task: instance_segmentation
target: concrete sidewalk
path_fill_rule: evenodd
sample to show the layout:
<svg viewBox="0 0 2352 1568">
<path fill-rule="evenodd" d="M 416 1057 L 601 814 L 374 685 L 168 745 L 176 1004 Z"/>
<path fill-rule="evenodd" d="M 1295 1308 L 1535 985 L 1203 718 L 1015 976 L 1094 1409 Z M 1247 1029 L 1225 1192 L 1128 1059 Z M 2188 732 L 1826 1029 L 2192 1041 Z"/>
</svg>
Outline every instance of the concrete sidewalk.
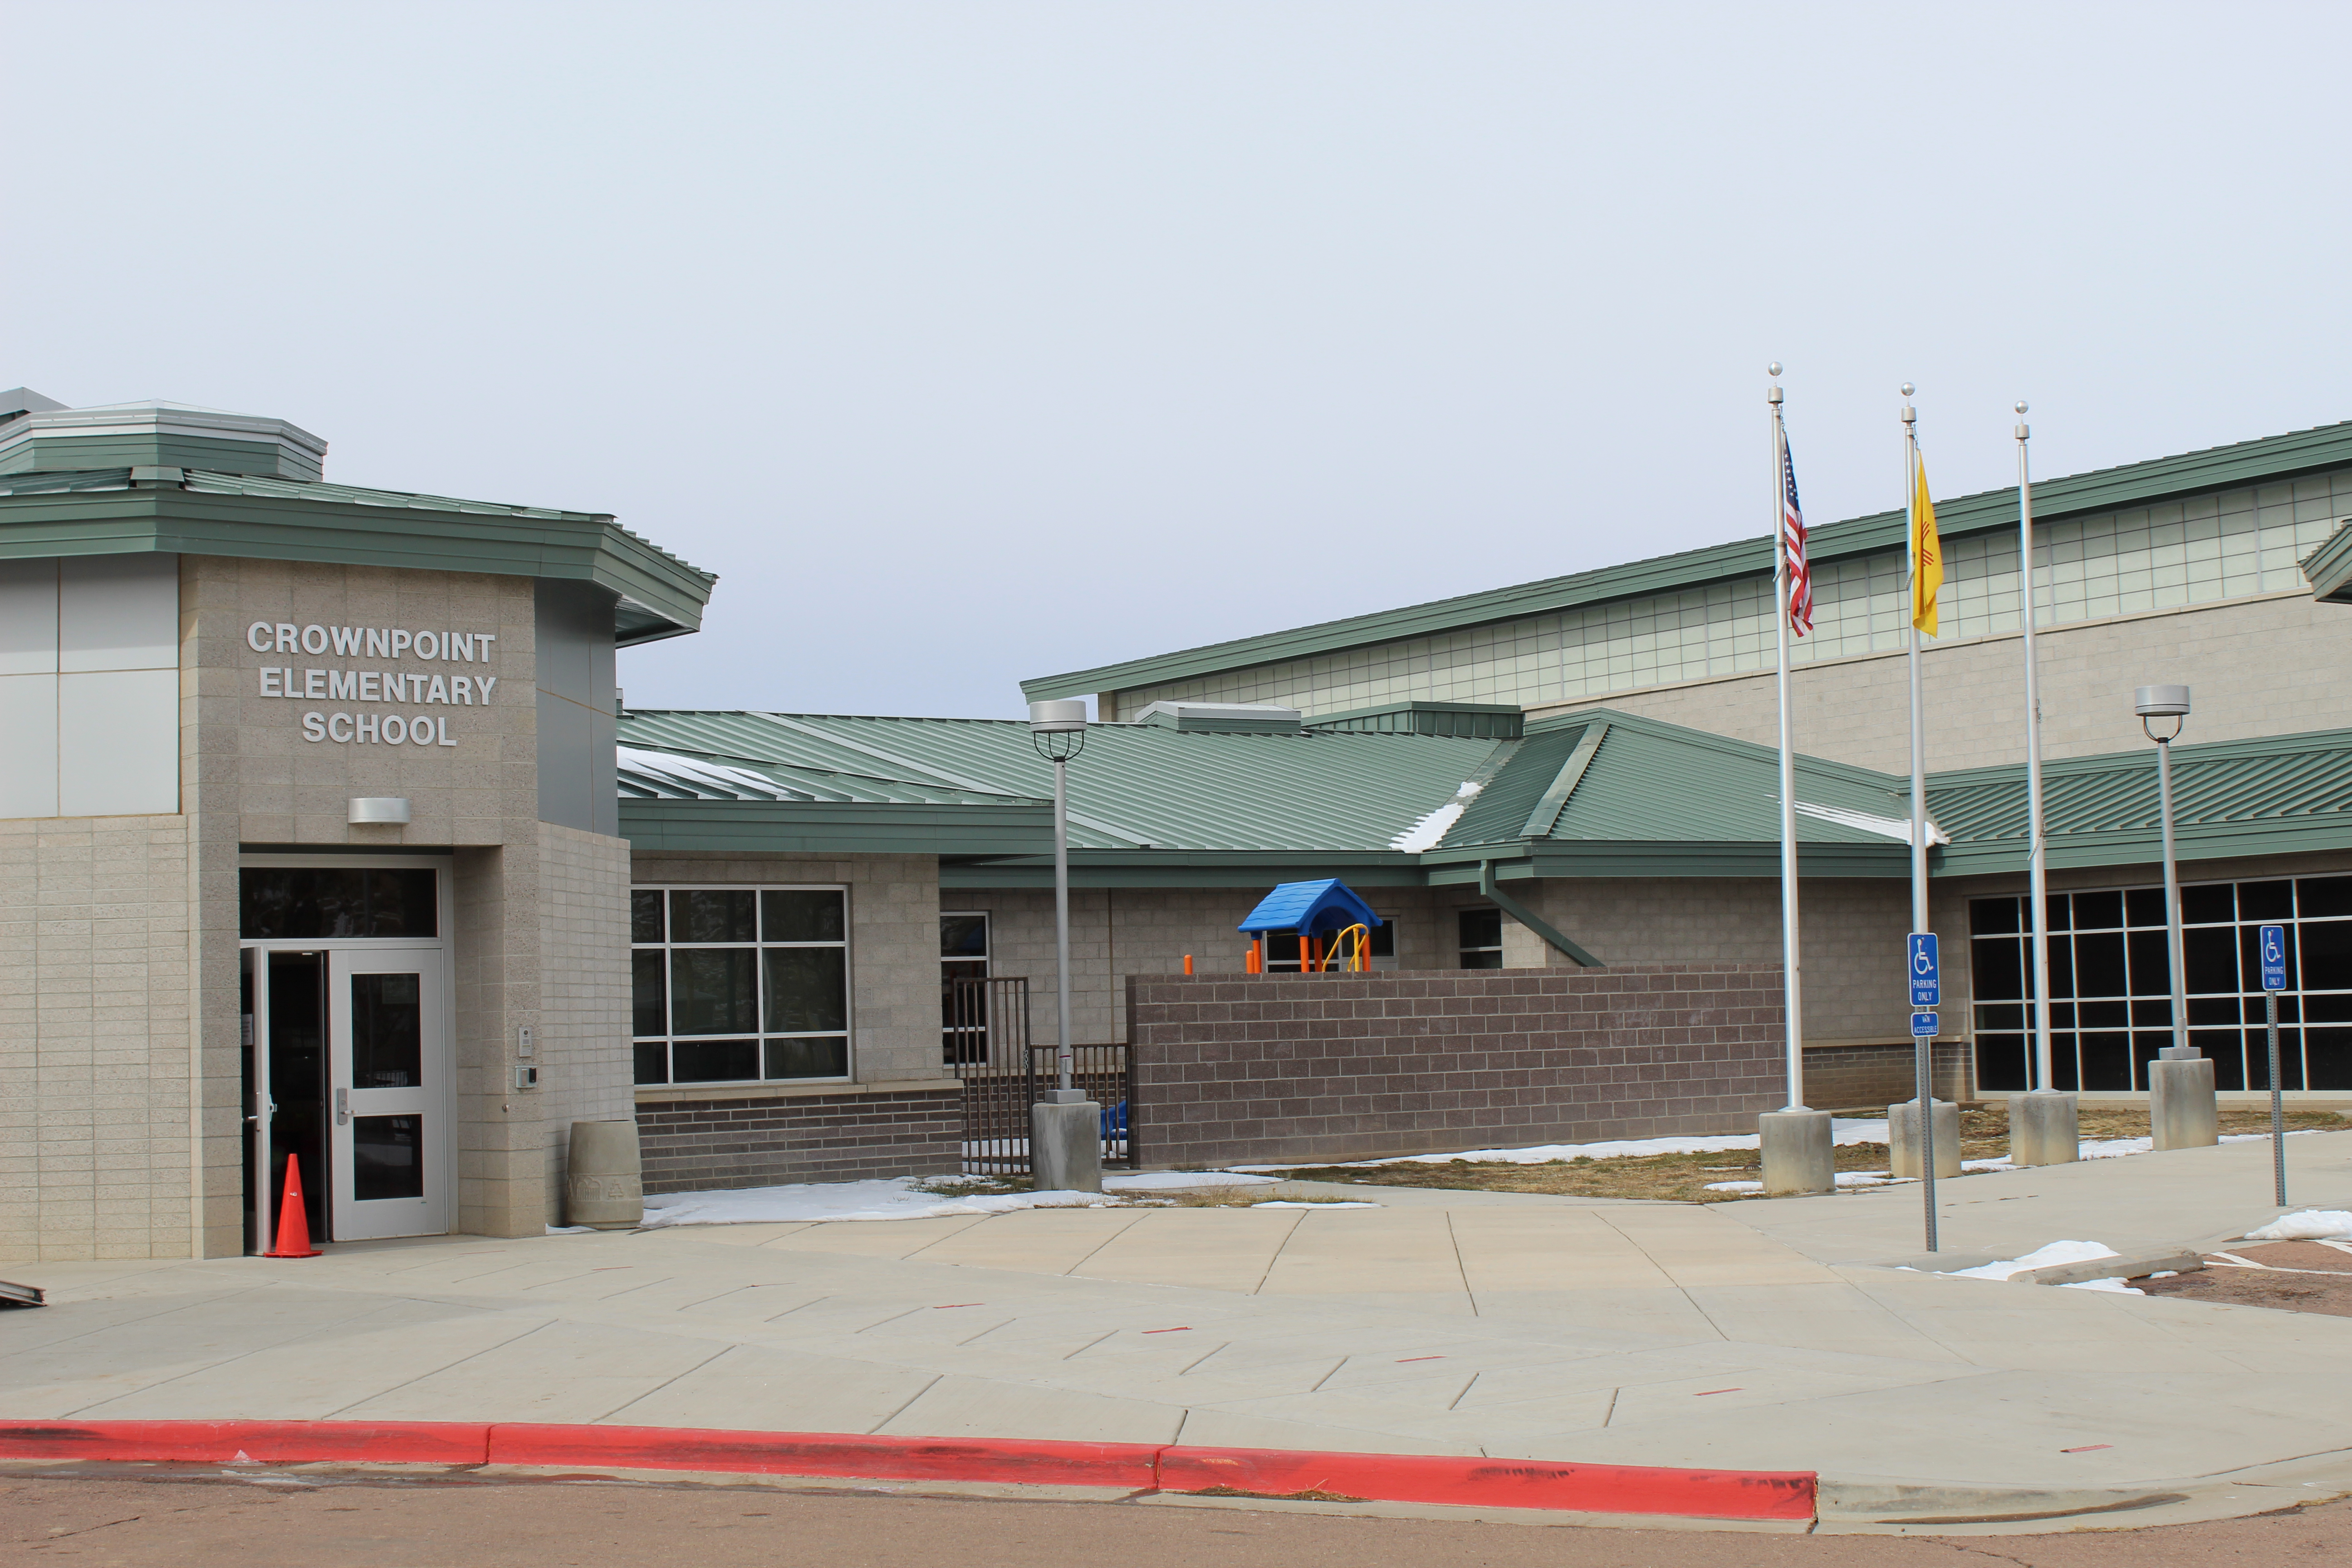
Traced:
<svg viewBox="0 0 2352 1568">
<path fill-rule="evenodd" d="M 2343 1378 L 2352 1371 L 2352 1321 L 1910 1273 L 1873 1264 L 1919 1251 L 1917 1187 L 1811 1199 L 1691 1206 L 1426 1194 L 1381 1209 L 1081 1209 L 888 1222 L 689 1227 L 631 1234 L 350 1245 L 315 1260 L 10 1266 L 56 1304 L 0 1316 L 0 1417 L 515 1420 L 1462 1454 L 1820 1472 L 1862 1514 L 2046 1499 L 2070 1508 L 2164 1488 L 2190 1499 L 2132 1519 L 2266 1510 L 2352 1487 Z M 2010 1256 L 2060 1237 L 2131 1244 L 2208 1241 L 2268 1220 L 2268 1145 L 2247 1144 L 1960 1180 L 1947 1187 L 1947 1247 Z M 2352 1132 L 2292 1139 L 2297 1206 L 2352 1207 Z M 2185 1490 L 2183 1483 L 2265 1466 L 2286 1468 Z"/>
</svg>

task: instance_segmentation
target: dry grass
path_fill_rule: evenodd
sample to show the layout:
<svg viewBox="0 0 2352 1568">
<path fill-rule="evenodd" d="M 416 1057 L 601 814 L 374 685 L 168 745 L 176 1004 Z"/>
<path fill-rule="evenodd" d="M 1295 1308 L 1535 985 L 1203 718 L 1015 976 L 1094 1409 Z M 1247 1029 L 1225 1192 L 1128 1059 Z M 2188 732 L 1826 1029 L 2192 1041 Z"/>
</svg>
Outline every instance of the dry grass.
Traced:
<svg viewBox="0 0 2352 1568">
<path fill-rule="evenodd" d="M 1728 1201 L 1756 1195 L 1706 1191 L 1709 1183 L 1759 1179 L 1761 1159 L 1755 1151 L 1727 1151 L 1526 1164 L 1459 1161 L 1365 1167 L 1318 1167 L 1287 1169 L 1288 1178 L 1360 1185 L 1480 1190 L 1700 1203 Z M 2000 1158 L 2008 1153 L 2006 1105 L 1975 1105 L 1961 1112 L 1961 1154 L 1967 1160 Z M 2144 1110 L 2091 1110 L 2080 1114 L 2080 1134 L 2085 1141 L 2144 1137 L 2149 1132 L 2149 1118 Z M 1841 1145 L 1833 1152 L 1838 1171 L 1886 1172 L 1888 1153 L 1884 1144 Z M 2220 1126 L 2223 1133 L 2267 1132 L 2270 1125 L 2267 1110 L 2223 1110 Z M 2287 1128 L 2345 1131 L 2348 1123 L 2332 1111 L 2288 1111 Z M 1883 1116 L 1884 1108 L 1841 1114 Z"/>
</svg>

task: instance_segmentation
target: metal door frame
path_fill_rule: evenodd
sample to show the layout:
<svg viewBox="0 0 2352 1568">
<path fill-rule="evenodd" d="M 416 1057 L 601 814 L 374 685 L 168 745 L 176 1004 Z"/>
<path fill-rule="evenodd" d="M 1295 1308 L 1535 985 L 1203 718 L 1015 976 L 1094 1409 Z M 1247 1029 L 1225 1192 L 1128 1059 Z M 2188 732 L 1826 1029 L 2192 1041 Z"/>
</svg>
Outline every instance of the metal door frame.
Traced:
<svg viewBox="0 0 2352 1568">
<path fill-rule="evenodd" d="M 269 1190 L 273 1152 L 270 1130 L 268 952 L 326 953 L 330 991 L 328 1016 L 322 1021 L 331 1062 L 333 1051 L 332 990 L 337 975 L 334 953 L 435 950 L 440 953 L 443 1002 L 439 1022 L 445 1045 L 444 1083 L 435 1107 L 449 1131 L 443 1141 L 442 1179 L 447 1197 L 447 1234 L 455 1234 L 458 1155 L 456 1128 L 457 1047 L 455 1014 L 454 857 L 445 854 L 352 855 L 342 854 L 255 853 L 239 855 L 238 868 L 430 868 L 436 874 L 436 938 L 239 939 L 240 963 L 253 963 L 253 1100 L 239 1108 L 246 1123 L 255 1126 L 252 1159 L 243 1173 L 247 1193 L 254 1194 L 256 1252 L 266 1253 L 274 1246 L 279 1194 Z M 333 1215 L 333 1171 L 330 1171 L 304 1175 L 306 1184 L 327 1178 L 325 1213 Z M 331 1121 L 331 1088 L 324 1111 Z"/>
</svg>

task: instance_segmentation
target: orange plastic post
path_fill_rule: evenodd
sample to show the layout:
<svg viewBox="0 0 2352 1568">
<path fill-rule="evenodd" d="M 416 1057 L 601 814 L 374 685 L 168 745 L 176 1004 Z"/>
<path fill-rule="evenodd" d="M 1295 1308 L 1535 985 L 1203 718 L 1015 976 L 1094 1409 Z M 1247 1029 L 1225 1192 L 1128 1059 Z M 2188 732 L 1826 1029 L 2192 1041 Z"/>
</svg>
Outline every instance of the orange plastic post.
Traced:
<svg viewBox="0 0 2352 1568">
<path fill-rule="evenodd" d="M 317 1257 L 322 1255 L 310 1246 L 308 1231 L 306 1208 L 299 1171 L 299 1158 L 289 1152 L 280 1214 L 272 1248 L 263 1256 L 279 1258 L 295 1258 Z"/>
<path fill-rule="evenodd" d="M 1194 972 L 1193 955 L 1188 953 L 1183 956 L 1183 966 L 1182 973 L 1188 976 L 1192 975 Z"/>
<path fill-rule="evenodd" d="M 1302 973 L 1309 972 L 1313 966 L 1311 940 L 1305 931 L 1301 931 L 1298 938 L 1300 970 Z"/>
</svg>

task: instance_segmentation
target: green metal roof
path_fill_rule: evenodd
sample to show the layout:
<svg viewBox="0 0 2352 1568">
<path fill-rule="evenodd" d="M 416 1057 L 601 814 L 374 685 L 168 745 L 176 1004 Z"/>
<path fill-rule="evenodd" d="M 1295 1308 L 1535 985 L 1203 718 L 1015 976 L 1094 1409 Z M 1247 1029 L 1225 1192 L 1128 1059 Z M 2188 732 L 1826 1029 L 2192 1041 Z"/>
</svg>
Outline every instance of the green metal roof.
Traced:
<svg viewBox="0 0 2352 1568">
<path fill-rule="evenodd" d="M 622 527 L 610 516 L 256 476 L 172 468 L 127 468 L 0 477 L 0 559 L 155 552 L 482 573 L 594 582 L 618 595 L 616 637 L 624 646 L 696 630 L 717 578 Z"/>
<path fill-rule="evenodd" d="M 1276 734 L 1185 731 L 1142 724 L 1096 724 L 1070 773 L 1074 876 L 1081 886 L 1245 886 L 1335 874 L 1361 886 L 1477 883 L 1484 865 L 1504 877 L 1773 877 L 1780 864 L 1777 753 L 1770 748 L 1599 708 L 1531 725 L 1523 739 L 1496 742 L 1381 731 Z M 1050 766 L 1033 752 L 1024 722 L 729 712 L 630 712 L 622 721 L 623 829 L 638 846 L 814 852 L 894 849 L 941 854 L 943 886 L 1041 886 L 1050 874 Z M 2188 859 L 2352 847 L 2352 730 L 2177 749 L 2179 853 Z M 1808 756 L 1796 763 L 1801 868 L 1807 876 L 1902 878 L 1909 867 L 1906 778 Z M 2146 865 L 2158 856 L 2152 749 L 2049 763 L 2046 801 L 2053 866 Z M 1930 828 L 1950 837 L 1929 852 L 1935 876 L 2008 873 L 2024 867 L 2022 768 L 1939 773 L 1929 780 Z"/>
<path fill-rule="evenodd" d="M 1032 700 L 1135 689 L 1232 670 L 1767 573 L 1773 569 L 1769 534 L 1728 543 L 1396 609 L 1023 681 L 1023 691 Z M 2035 516 L 2042 521 L 2152 502 L 2167 498 L 2352 465 L 2352 421 L 2048 480 L 2034 484 Z M 1898 509 L 1819 526 L 1811 532 L 1811 555 L 1819 562 L 1898 547 L 1904 541 L 1904 512 Z M 1937 501 L 1939 530 L 1948 538 L 2015 525 L 2017 507 L 2015 487 Z"/>
<path fill-rule="evenodd" d="M 2352 604 L 2352 522 L 2340 527 L 2299 564 L 2311 587 L 2315 597 L 2322 601 L 2339 604 Z"/>
</svg>

